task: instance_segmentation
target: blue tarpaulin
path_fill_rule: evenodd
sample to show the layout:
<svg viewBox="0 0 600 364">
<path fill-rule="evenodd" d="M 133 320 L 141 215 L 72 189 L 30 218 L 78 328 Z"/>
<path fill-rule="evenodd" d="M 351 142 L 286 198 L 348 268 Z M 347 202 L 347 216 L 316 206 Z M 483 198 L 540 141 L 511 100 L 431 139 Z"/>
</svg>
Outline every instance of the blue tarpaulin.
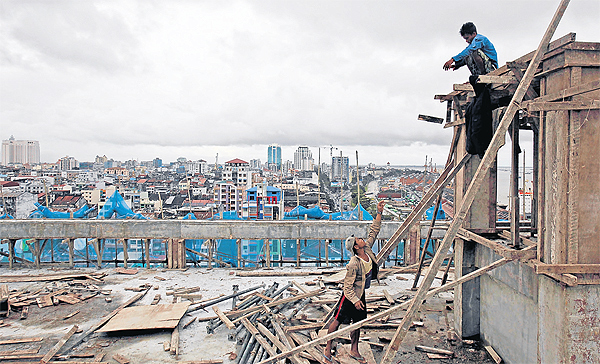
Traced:
<svg viewBox="0 0 600 364">
<path fill-rule="evenodd" d="M 34 202 L 37 209 L 29 215 L 29 218 L 36 219 L 42 218 L 55 219 L 71 219 L 71 213 L 67 212 L 53 211 L 46 207 L 36 202 Z M 82 218 L 86 218 L 88 214 L 96 208 L 84 205 L 78 210 L 72 213 L 72 218 L 76 218 L 78 219 Z"/>
<path fill-rule="evenodd" d="M 284 214 L 284 220 L 303 218 L 306 215 L 308 219 L 329 220 L 359 220 L 358 211 L 359 206 L 362 211 L 362 220 L 373 220 L 372 215 L 360 205 L 349 211 L 333 213 L 325 213 L 318 206 L 308 209 L 302 206 L 298 206 Z"/>
<path fill-rule="evenodd" d="M 100 219 L 109 219 L 114 216 L 118 219 L 124 219 L 128 218 L 139 219 L 146 219 L 144 216 L 138 213 L 134 213 L 127 205 L 125 201 L 118 191 L 115 191 L 111 197 L 107 200 L 105 204 L 99 212 L 97 218 Z"/>
</svg>

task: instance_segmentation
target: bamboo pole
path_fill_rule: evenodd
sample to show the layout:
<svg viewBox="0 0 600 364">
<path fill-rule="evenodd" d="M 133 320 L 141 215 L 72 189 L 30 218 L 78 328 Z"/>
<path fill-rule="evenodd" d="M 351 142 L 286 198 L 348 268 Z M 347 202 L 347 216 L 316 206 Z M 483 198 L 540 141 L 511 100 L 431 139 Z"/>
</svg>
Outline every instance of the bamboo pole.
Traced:
<svg viewBox="0 0 600 364">
<path fill-rule="evenodd" d="M 123 247 L 123 264 L 124 268 L 128 268 L 128 239 L 122 239 Z"/>
<path fill-rule="evenodd" d="M 271 258 L 270 243 L 269 239 L 264 239 L 265 249 L 266 266 L 269 268 L 271 267 Z"/>
<path fill-rule="evenodd" d="M 504 137 L 518 109 L 521 102 L 533 79 L 536 71 L 548 46 L 550 40 L 563 15 L 570 0 L 562 0 L 531 61 L 499 125 L 463 198 L 461 205 L 447 231 L 442 243 L 433 259 L 425 278 L 396 332 L 382 359 L 381 364 L 391 364 L 402 341 L 406 335 L 414 317 L 421 305 L 449 248 L 466 217 L 467 213 L 477 194 L 487 173 L 495 160 L 498 150 L 504 143 Z"/>
<path fill-rule="evenodd" d="M 13 269 L 14 265 L 15 251 L 15 246 L 16 240 L 12 239 L 9 239 L 8 243 L 9 255 L 9 269 Z"/>
<path fill-rule="evenodd" d="M 69 267 L 72 268 L 74 267 L 74 249 L 73 240 L 71 239 L 66 239 L 62 241 L 66 241 L 68 245 L 69 255 Z"/>
<path fill-rule="evenodd" d="M 239 269 L 241 268 L 242 260 L 242 244 L 241 239 L 237 239 L 236 241 L 237 249 L 237 268 Z"/>
<path fill-rule="evenodd" d="M 147 269 L 150 268 L 150 240 L 148 239 L 143 239 L 144 244 L 145 254 L 146 267 Z"/>
<path fill-rule="evenodd" d="M 212 269 L 213 251 L 213 239 L 209 239 L 208 242 L 208 269 Z"/>
</svg>

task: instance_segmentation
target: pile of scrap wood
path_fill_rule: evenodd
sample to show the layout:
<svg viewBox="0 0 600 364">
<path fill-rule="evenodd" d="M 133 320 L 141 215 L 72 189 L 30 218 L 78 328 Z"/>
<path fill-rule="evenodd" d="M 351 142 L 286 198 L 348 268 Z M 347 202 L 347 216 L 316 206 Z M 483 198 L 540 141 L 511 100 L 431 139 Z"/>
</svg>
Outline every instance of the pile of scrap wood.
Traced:
<svg viewBox="0 0 600 364">
<path fill-rule="evenodd" d="M 320 285 L 318 289 L 311 291 L 294 281 L 280 288 L 276 282 L 261 292 L 255 292 L 243 297 L 233 310 L 224 312 L 215 309 L 216 316 L 207 323 L 207 331 L 210 333 L 223 324 L 230 330 L 229 339 L 236 341 L 239 346 L 237 353 L 232 353 L 231 358 L 236 358 L 239 363 L 257 363 L 277 354 L 307 343 L 326 334 L 327 328 L 333 317 L 334 308 L 341 296 L 341 289 L 336 279 L 330 280 L 326 286 L 321 278 L 308 284 Z M 382 294 L 366 295 L 368 313 L 387 309 L 410 298 L 410 295 L 400 295 L 396 299 L 384 289 Z M 290 357 L 292 363 L 308 364 L 310 360 L 325 364 L 321 348 L 313 347 Z M 364 327 L 368 329 L 381 330 L 394 330 L 399 323 L 388 316 Z M 377 342 L 365 341 L 361 346 L 361 350 L 367 358 L 372 358 L 371 345 L 380 349 L 385 345 Z M 347 356 L 350 350 L 345 345 L 339 345 L 337 358 Z M 350 344 L 347 336 L 335 339 L 342 344 Z M 422 322 L 414 324 L 422 326 Z"/>
<path fill-rule="evenodd" d="M 75 274 L 70 273 L 68 274 L 32 275 L 18 276 L 14 275 L 0 276 L 0 282 L 45 282 L 44 286 L 33 288 L 23 289 L 19 290 L 15 289 L 10 290 L 7 284 L 0 285 L 0 291 L 4 291 L 8 292 L 8 296 L 5 305 L 10 309 L 6 311 L 6 316 L 10 315 L 10 311 L 20 312 L 20 319 L 27 319 L 30 305 L 36 305 L 41 308 L 63 304 L 74 305 L 87 300 L 99 294 L 110 294 L 110 291 L 102 290 L 97 284 L 102 282 L 102 278 L 106 275 L 105 273 Z M 71 314 L 68 318 L 75 314 Z"/>
</svg>

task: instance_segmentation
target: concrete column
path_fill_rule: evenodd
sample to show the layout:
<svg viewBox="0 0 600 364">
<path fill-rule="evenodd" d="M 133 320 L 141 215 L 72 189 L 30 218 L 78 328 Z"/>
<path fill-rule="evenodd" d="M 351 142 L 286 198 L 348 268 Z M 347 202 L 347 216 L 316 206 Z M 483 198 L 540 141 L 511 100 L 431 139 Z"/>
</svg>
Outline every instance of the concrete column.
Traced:
<svg viewBox="0 0 600 364">
<path fill-rule="evenodd" d="M 496 232 L 497 169 L 495 162 L 488 172 L 479 192 L 475 198 L 462 226 L 477 233 L 491 233 Z M 455 329 L 458 335 L 462 337 L 478 336 L 480 332 L 480 278 L 477 278 L 455 288 Z M 455 238 L 455 276 L 458 278 L 479 268 L 475 261 L 475 253 L 476 243 Z M 462 170 L 457 173 L 455 180 L 455 212 L 460 207 L 464 196 L 481 161 L 479 156 L 473 155 Z M 462 128 L 454 160 L 457 160 L 466 153 L 466 139 L 465 128 Z"/>
<path fill-rule="evenodd" d="M 479 335 L 480 331 L 480 277 L 474 279 L 464 283 L 456 288 L 454 294 L 454 300 L 455 330 L 459 336 L 465 338 Z M 475 264 L 475 247 L 477 243 L 456 238 L 455 241 L 455 276 L 459 277 L 470 273 L 478 268 Z"/>
</svg>

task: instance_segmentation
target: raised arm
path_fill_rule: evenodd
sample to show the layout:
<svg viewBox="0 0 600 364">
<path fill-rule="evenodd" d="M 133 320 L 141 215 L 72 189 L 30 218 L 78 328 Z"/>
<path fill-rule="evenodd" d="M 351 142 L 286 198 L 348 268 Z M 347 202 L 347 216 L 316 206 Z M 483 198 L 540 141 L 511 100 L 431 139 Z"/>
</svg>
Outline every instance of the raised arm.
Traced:
<svg viewBox="0 0 600 364">
<path fill-rule="evenodd" d="M 384 202 L 383 200 L 378 202 L 377 209 L 377 214 L 370 228 L 369 232 L 368 237 L 365 242 L 366 242 L 369 247 L 372 247 L 380 230 L 383 210 L 385 205 L 385 200 Z"/>
</svg>

